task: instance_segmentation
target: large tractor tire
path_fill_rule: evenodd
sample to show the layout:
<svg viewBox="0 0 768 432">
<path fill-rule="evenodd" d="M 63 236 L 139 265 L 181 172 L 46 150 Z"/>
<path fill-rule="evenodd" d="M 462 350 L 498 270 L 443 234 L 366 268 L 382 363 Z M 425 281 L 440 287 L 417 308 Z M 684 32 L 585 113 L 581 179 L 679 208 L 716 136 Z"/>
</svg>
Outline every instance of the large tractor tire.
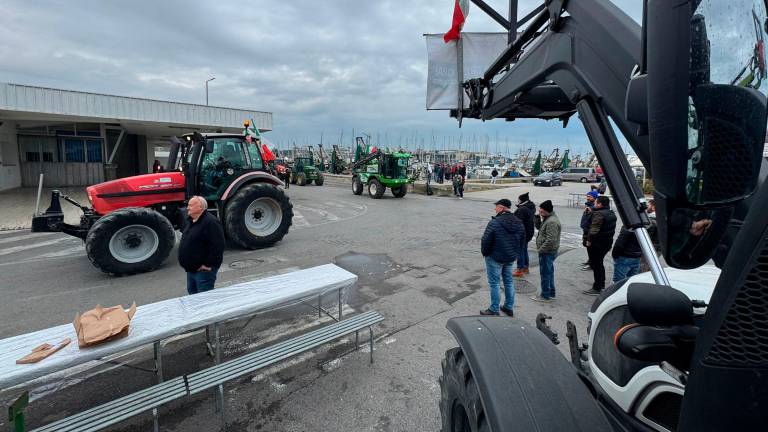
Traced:
<svg viewBox="0 0 768 432">
<path fill-rule="evenodd" d="M 447 351 L 442 363 L 442 375 L 439 380 L 441 391 L 440 407 L 442 423 L 442 432 L 490 432 L 490 427 L 484 412 L 477 385 L 461 348 L 454 348 Z"/>
<path fill-rule="evenodd" d="M 322 186 L 324 182 L 324 177 L 322 174 L 318 174 L 318 176 L 316 180 L 315 179 L 315 184 L 318 186 Z"/>
<path fill-rule="evenodd" d="M 392 195 L 397 198 L 403 198 L 407 193 L 407 185 L 401 185 L 401 186 L 393 188 L 391 188 Z"/>
<path fill-rule="evenodd" d="M 257 183 L 243 187 L 227 204 L 224 227 L 227 237 L 242 247 L 249 249 L 263 248 L 272 246 L 286 235 L 292 223 L 293 212 L 292 205 L 283 190 L 269 184 Z"/>
<path fill-rule="evenodd" d="M 294 174 L 290 176 L 290 183 L 292 184 L 296 184 L 297 182 L 297 175 Z"/>
<path fill-rule="evenodd" d="M 368 184 L 368 192 L 371 198 L 380 199 L 384 194 L 386 188 L 379 180 L 375 179 L 371 179 Z"/>
<path fill-rule="evenodd" d="M 167 258 L 175 244 L 176 239 L 174 229 L 169 220 L 160 213 L 148 208 L 135 207 L 117 210 L 101 218 L 92 226 L 87 235 L 85 241 L 87 256 L 94 265 L 105 273 L 117 275 L 126 275 L 151 271 L 161 266 Z"/>
<path fill-rule="evenodd" d="M 305 186 L 307 183 L 307 178 L 305 173 L 301 172 L 297 174 L 296 179 L 296 183 L 300 186 Z"/>
<path fill-rule="evenodd" d="M 363 192 L 364 186 L 359 176 L 354 176 L 352 180 L 352 191 L 354 195 L 361 195 Z"/>
</svg>

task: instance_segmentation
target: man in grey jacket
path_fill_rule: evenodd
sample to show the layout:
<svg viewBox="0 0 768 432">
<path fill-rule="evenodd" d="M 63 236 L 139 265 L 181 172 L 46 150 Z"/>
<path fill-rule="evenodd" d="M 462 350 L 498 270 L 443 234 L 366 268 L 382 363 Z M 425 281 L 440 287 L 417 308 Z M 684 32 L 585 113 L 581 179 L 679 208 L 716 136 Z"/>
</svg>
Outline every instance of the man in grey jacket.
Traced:
<svg viewBox="0 0 768 432">
<path fill-rule="evenodd" d="M 548 302 L 556 298 L 554 279 L 554 262 L 556 258 L 560 243 L 561 229 L 561 224 L 557 216 L 554 212 L 552 201 L 548 200 L 541 203 L 539 207 L 539 214 L 542 220 L 540 228 L 536 238 L 536 246 L 538 253 L 541 278 L 541 294 L 531 297 L 534 301 Z"/>
</svg>

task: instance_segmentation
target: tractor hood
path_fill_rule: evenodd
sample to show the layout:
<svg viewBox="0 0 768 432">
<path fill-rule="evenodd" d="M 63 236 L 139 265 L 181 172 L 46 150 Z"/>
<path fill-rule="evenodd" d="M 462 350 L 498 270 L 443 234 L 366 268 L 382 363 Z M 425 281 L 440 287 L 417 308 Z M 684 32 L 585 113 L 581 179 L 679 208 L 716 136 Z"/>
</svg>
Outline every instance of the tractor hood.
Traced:
<svg viewBox="0 0 768 432">
<path fill-rule="evenodd" d="M 185 200 L 185 177 L 180 171 L 162 173 L 148 174 L 118 179 L 91 186 L 86 189 L 88 197 L 96 213 L 103 215 L 115 210 L 127 207 L 145 207 L 170 202 L 179 202 Z"/>
</svg>

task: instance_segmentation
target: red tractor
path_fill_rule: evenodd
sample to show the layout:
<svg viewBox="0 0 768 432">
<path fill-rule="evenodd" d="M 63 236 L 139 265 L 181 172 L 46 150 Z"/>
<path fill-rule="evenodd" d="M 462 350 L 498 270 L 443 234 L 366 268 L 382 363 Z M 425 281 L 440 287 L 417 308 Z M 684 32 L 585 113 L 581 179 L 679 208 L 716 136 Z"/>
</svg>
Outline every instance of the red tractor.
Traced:
<svg viewBox="0 0 768 432">
<path fill-rule="evenodd" d="M 293 217 L 292 205 L 280 186 L 285 183 L 268 172 L 261 155 L 259 140 L 239 134 L 201 134 L 196 132 L 179 138 L 173 137 L 166 172 L 141 175 L 119 179 L 91 186 L 86 189 L 91 207 L 84 206 L 57 191 L 53 191 L 50 206 L 45 213 L 33 217 L 32 232 L 63 232 L 83 239 L 88 257 L 94 265 L 106 273 L 124 275 L 152 271 L 161 265 L 169 255 L 176 241 L 175 230 L 182 228 L 186 220 L 186 202 L 191 196 L 198 195 L 205 197 L 209 204 L 209 211 L 219 218 L 229 239 L 240 246 L 250 249 L 269 247 L 282 239 L 288 231 Z M 59 196 L 81 208 L 83 212 L 79 226 L 64 223 Z"/>
</svg>

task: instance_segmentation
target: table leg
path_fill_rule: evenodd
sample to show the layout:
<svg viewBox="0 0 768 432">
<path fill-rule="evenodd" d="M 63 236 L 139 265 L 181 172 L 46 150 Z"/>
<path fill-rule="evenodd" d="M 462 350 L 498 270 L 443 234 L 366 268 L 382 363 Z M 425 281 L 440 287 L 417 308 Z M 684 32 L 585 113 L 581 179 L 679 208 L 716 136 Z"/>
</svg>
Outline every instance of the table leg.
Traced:
<svg viewBox="0 0 768 432">
<path fill-rule="evenodd" d="M 322 307 L 321 302 L 322 296 L 320 295 L 318 295 L 318 318 L 321 318 L 322 316 Z"/>
<path fill-rule="evenodd" d="M 355 343 L 355 350 L 357 351 L 359 348 L 359 330 L 355 332 L 356 336 Z"/>
<path fill-rule="evenodd" d="M 374 344 L 372 327 L 369 327 L 369 335 L 370 355 L 370 362 L 372 365 L 374 360 L 373 358 Z"/>
<path fill-rule="evenodd" d="M 342 290 L 340 287 L 338 295 L 338 301 L 339 313 L 338 311 L 339 317 L 339 321 L 343 320 L 342 319 Z"/>
</svg>

